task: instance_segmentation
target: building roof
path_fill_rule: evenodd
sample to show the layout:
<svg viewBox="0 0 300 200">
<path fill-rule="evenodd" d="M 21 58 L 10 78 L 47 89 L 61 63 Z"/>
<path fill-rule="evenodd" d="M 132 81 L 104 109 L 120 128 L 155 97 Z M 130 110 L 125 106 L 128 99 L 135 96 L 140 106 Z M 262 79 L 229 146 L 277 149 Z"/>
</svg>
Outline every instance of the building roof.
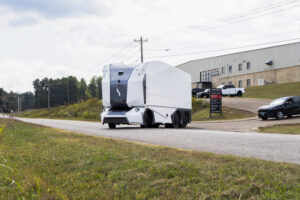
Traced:
<svg viewBox="0 0 300 200">
<path fill-rule="evenodd" d="M 266 47 L 257 49 L 254 49 L 243 51 L 232 53 L 226 54 L 215 56 L 204 58 L 192 60 L 185 62 L 176 66 L 176 67 L 186 64 L 190 62 L 198 61 L 207 59 L 216 58 L 224 56 L 228 56 L 237 54 L 251 52 L 261 50 L 275 48 L 283 46 L 287 46 L 291 45 L 298 44 L 300 45 L 300 42 L 292 42 L 294 43 L 289 43 L 273 46 Z"/>
</svg>

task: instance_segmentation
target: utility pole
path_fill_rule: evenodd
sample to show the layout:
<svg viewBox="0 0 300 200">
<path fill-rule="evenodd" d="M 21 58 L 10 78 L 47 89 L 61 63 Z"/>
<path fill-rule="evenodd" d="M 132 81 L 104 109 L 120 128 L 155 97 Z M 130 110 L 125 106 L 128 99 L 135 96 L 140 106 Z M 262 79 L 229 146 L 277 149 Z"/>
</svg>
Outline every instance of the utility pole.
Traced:
<svg viewBox="0 0 300 200">
<path fill-rule="evenodd" d="M 141 36 L 140 39 L 135 39 L 134 42 L 139 42 L 140 43 L 141 55 L 141 63 L 143 63 L 143 42 L 148 42 L 148 39 L 143 40 L 143 39 Z"/>
</svg>

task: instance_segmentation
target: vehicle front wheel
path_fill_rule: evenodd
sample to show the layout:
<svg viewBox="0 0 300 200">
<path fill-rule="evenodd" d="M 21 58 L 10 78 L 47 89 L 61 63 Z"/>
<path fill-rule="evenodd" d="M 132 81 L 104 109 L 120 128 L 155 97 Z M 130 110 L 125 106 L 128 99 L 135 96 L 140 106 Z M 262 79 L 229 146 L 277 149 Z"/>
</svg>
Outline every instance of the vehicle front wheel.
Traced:
<svg viewBox="0 0 300 200">
<path fill-rule="evenodd" d="M 284 115 L 282 111 L 277 111 L 276 114 L 276 119 L 281 120 L 284 118 Z"/>
<path fill-rule="evenodd" d="M 116 128 L 116 124 L 112 123 L 109 123 L 108 125 L 110 129 L 115 129 Z"/>
<path fill-rule="evenodd" d="M 237 95 L 238 97 L 242 97 L 242 92 L 240 91 L 238 91 Z"/>
<path fill-rule="evenodd" d="M 293 116 L 292 115 L 288 115 L 288 118 L 292 118 Z"/>
<path fill-rule="evenodd" d="M 267 120 L 269 118 L 267 117 L 262 117 L 262 120 Z"/>
</svg>

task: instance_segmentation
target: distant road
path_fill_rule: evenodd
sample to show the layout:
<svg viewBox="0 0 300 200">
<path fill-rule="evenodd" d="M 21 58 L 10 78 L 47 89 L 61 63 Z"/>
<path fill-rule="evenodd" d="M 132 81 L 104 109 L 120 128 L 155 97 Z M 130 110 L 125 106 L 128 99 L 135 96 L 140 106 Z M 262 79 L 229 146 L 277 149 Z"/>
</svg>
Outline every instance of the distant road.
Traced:
<svg viewBox="0 0 300 200">
<path fill-rule="evenodd" d="M 263 134 L 259 133 L 251 133 L 233 132 L 217 131 L 201 130 L 196 128 L 178 129 L 167 129 L 163 128 L 153 129 L 143 129 L 133 126 L 123 126 L 114 130 L 109 130 L 107 127 L 95 122 L 90 122 L 63 120 L 39 119 L 35 119 L 15 118 L 21 121 L 42 125 L 55 128 L 67 130 L 84 134 L 124 140 L 160 145 L 185 149 L 223 154 L 227 154 L 240 156 L 257 158 L 266 160 L 283 162 L 296 163 L 300 164 L 300 135 Z"/>
</svg>

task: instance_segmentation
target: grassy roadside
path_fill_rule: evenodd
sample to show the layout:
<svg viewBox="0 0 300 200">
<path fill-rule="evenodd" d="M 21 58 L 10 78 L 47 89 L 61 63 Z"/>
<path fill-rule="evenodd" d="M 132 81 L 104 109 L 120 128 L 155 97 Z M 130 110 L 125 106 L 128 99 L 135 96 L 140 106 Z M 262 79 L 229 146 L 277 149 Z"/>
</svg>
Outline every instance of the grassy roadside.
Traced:
<svg viewBox="0 0 300 200">
<path fill-rule="evenodd" d="M 244 97 L 247 98 L 256 98 L 269 99 L 273 99 L 286 96 L 298 96 L 300 93 L 300 82 L 294 82 L 290 83 L 279 84 L 260 86 L 250 87 L 246 88 L 246 94 L 242 96 Z"/>
<path fill-rule="evenodd" d="M 99 121 L 100 119 L 100 114 L 102 107 L 103 109 L 102 101 L 97 99 L 91 99 L 81 103 L 74 104 L 58 107 L 56 107 L 48 109 L 41 109 L 29 110 L 18 114 L 16 115 L 20 117 L 35 118 L 40 118 L 61 119 L 77 120 L 90 121 Z"/>
<path fill-rule="evenodd" d="M 219 155 L 208 153 L 178 150 L 170 148 L 135 144 L 128 142 L 114 140 L 76 134 L 10 120 L 0 119 L 0 124 L 7 124 L 0 136 L 0 192 L 0 199 L 55 199 L 148 199 L 152 198 L 163 199 L 300 199 L 300 165 L 270 162 L 254 159 Z"/>
<path fill-rule="evenodd" d="M 221 114 L 213 113 L 212 118 L 209 118 L 210 109 L 208 107 L 195 112 L 192 116 L 192 121 L 204 121 L 223 120 L 230 120 L 247 118 L 256 117 L 256 114 L 251 112 L 237 109 L 225 107 L 222 108 L 223 113 L 221 118 L 220 115 Z"/>
<path fill-rule="evenodd" d="M 45 109 L 31 110 L 20 113 L 16 116 L 22 117 L 33 118 L 40 118 L 61 119 L 77 120 L 92 121 L 100 121 L 100 112 L 103 107 L 102 105 L 102 101 L 95 99 L 91 99 L 85 102 L 66 106 Z M 247 118 L 255 116 L 253 113 L 241 110 L 223 107 L 224 114 L 222 118 L 217 117 L 209 119 L 209 102 L 199 99 L 192 99 L 192 105 L 193 121 L 221 120 L 236 119 Z"/>
<path fill-rule="evenodd" d="M 272 133 L 289 134 L 300 134 L 300 124 L 298 123 L 299 124 L 295 123 L 297 124 L 284 124 L 269 126 L 265 127 L 261 127 L 259 128 L 259 132 L 266 133 Z"/>
</svg>

